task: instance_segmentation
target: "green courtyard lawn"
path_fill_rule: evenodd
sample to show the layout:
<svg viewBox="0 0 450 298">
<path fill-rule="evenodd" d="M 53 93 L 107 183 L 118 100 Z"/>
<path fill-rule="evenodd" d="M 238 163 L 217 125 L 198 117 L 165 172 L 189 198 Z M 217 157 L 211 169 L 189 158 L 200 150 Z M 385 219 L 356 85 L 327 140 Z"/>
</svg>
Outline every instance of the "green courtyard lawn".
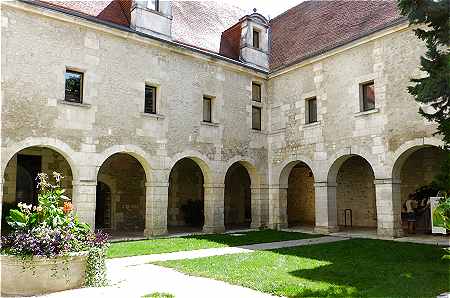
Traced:
<svg viewBox="0 0 450 298">
<path fill-rule="evenodd" d="M 164 238 L 159 238 L 147 240 L 120 242 L 112 243 L 107 253 L 107 258 L 112 258 L 132 256 L 153 254 L 192 250 L 198 249 L 245 245 L 250 244 L 264 243 L 311 238 L 319 237 L 322 235 L 315 235 L 293 232 L 286 232 L 270 230 L 263 230 L 261 231 L 242 232 L 227 234 L 190 235 L 192 236 Z"/>
<path fill-rule="evenodd" d="M 260 291 L 286 297 L 325 297 L 329 296 L 352 297 L 434 297 L 449 290 L 449 280 L 450 261 L 440 259 L 444 254 L 443 249 L 435 246 L 388 241 L 361 239 L 353 239 L 344 241 L 268 251 L 260 251 L 247 254 L 227 255 L 188 260 L 157 262 L 156 264 L 172 268 L 191 275 L 207 277 L 251 288 Z"/>
</svg>

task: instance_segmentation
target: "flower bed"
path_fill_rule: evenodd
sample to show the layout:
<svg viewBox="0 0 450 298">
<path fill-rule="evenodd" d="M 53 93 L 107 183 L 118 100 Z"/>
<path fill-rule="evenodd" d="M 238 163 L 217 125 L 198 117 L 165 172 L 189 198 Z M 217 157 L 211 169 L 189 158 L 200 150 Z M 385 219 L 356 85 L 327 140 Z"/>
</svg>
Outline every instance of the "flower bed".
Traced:
<svg viewBox="0 0 450 298">
<path fill-rule="evenodd" d="M 64 290 L 85 285 L 90 286 L 101 286 L 106 284 L 105 252 L 107 247 L 107 235 L 103 233 L 93 233 L 88 225 L 80 222 L 73 213 L 73 208 L 69 198 L 64 195 L 65 190 L 60 187 L 62 176 L 54 171 L 55 184 L 48 183 L 48 175 L 42 173 L 37 176 L 40 192 L 38 196 L 38 205 L 34 206 L 21 203 L 18 204 L 18 209 L 11 209 L 6 220 L 12 231 L 9 235 L 2 237 L 0 246 L 1 258 L 2 282 L 1 291 L 2 295 L 32 295 Z"/>
</svg>

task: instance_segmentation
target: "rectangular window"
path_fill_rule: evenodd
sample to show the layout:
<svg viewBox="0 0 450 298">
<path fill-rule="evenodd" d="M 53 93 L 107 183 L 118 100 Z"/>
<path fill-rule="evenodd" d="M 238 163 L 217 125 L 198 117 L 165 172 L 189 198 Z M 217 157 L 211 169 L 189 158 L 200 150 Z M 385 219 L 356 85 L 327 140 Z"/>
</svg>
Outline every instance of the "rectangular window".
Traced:
<svg viewBox="0 0 450 298">
<path fill-rule="evenodd" d="M 307 113 L 306 122 L 307 124 L 317 122 L 317 101 L 316 97 L 311 97 L 313 98 L 306 99 L 306 109 Z"/>
<path fill-rule="evenodd" d="M 260 48 L 260 32 L 256 30 L 253 30 L 253 47 L 256 48 Z"/>
<path fill-rule="evenodd" d="M 145 85 L 145 100 L 144 113 L 156 114 L 156 87 L 153 86 Z"/>
<path fill-rule="evenodd" d="M 362 84 L 361 83 L 362 107 L 362 111 L 368 111 L 374 109 L 375 109 L 375 100 L 374 81 Z"/>
<path fill-rule="evenodd" d="M 252 100 L 254 101 L 261 102 L 261 85 L 260 85 L 256 83 L 252 83 Z"/>
<path fill-rule="evenodd" d="M 70 70 L 66 70 L 65 77 L 65 101 L 80 103 L 82 103 L 83 91 L 83 78 L 84 74 L 80 72 Z"/>
<path fill-rule="evenodd" d="M 261 109 L 260 107 L 252 106 L 252 129 L 257 130 L 261 130 Z"/>
<path fill-rule="evenodd" d="M 212 121 L 212 99 L 208 97 L 204 96 L 203 99 L 203 121 L 211 123 Z"/>
<path fill-rule="evenodd" d="M 148 0 L 147 3 L 147 8 L 152 10 L 159 11 L 159 0 Z"/>
</svg>

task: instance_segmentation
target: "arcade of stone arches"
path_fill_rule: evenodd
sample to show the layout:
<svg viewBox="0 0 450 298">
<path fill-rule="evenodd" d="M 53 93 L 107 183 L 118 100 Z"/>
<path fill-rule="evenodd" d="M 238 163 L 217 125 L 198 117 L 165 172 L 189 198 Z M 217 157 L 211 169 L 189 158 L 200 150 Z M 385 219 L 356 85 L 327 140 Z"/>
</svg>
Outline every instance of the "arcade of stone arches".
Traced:
<svg viewBox="0 0 450 298">
<path fill-rule="evenodd" d="M 254 180 L 259 180 L 256 168 L 247 161 L 237 161 L 228 166 L 225 172 L 223 185 L 212 185 L 208 180 L 205 163 L 197 158 L 184 157 L 176 161 L 168 172 L 168 184 L 161 186 L 165 189 L 161 194 L 149 189 L 147 174 L 140 161 L 131 154 L 123 152 L 113 154 L 106 158 L 98 169 L 95 191 L 94 222 L 95 229 L 102 229 L 114 235 L 143 235 L 149 220 L 164 223 L 160 234 L 169 233 L 203 231 L 220 231 L 220 229 L 207 229 L 218 221 L 223 223 L 223 228 L 228 230 L 264 226 L 274 227 L 323 226 L 339 229 L 349 228 L 380 229 L 384 224 L 379 222 L 383 215 L 383 203 L 376 201 L 382 192 L 377 189 L 377 183 L 372 166 L 367 160 L 357 154 L 342 156 L 334 162 L 328 171 L 326 185 L 327 206 L 323 209 L 317 197 L 324 191 L 321 182 L 315 180 L 315 174 L 307 162 L 300 160 L 292 162 L 283 169 L 280 178 L 278 197 L 279 218 L 275 218 L 277 204 L 269 203 L 267 214 L 268 220 L 263 220 L 264 214 L 260 197 L 262 186 Z M 40 172 L 61 172 L 64 177 L 63 186 L 71 198 L 74 188 L 72 167 L 62 154 L 45 146 L 33 146 L 21 150 L 14 154 L 4 167 L 2 205 L 4 221 L 5 213 L 19 202 L 36 205 L 37 197 L 35 176 Z M 407 223 L 403 215 L 406 201 L 419 187 L 429 184 L 439 169 L 443 154 L 437 146 L 417 146 L 398 157 L 394 164 L 392 178 L 396 183 L 387 190 L 392 192 L 394 214 L 398 219 L 399 229 L 407 230 Z M 427 233 L 431 230 L 429 217 L 418 215 L 417 220 L 417 233 Z M 326 209 L 328 223 L 323 224 L 318 218 Z M 160 196 L 161 200 L 151 200 L 150 207 L 147 196 Z M 160 205 L 158 209 L 152 209 L 155 205 Z M 217 210 L 221 210 L 222 214 L 217 214 Z M 5 222 L 1 231 L 5 231 Z M 165 214 L 154 210 L 162 210 Z M 269 200 L 274 200 L 269 194 Z"/>
</svg>

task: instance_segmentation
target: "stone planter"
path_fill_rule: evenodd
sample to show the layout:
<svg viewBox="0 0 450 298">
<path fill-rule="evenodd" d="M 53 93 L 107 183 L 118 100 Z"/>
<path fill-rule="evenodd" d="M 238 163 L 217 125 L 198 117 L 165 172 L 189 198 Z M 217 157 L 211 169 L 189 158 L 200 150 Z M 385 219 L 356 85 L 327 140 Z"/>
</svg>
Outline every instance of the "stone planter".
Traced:
<svg viewBox="0 0 450 298">
<path fill-rule="evenodd" d="M 0 274 L 1 291 L 1 295 L 12 296 L 30 296 L 82 287 L 84 285 L 86 269 L 87 257 L 88 253 L 83 252 L 62 257 L 48 258 L 36 256 L 29 260 L 23 260 L 15 256 L 4 255 L 0 255 L 1 275 Z"/>
</svg>

